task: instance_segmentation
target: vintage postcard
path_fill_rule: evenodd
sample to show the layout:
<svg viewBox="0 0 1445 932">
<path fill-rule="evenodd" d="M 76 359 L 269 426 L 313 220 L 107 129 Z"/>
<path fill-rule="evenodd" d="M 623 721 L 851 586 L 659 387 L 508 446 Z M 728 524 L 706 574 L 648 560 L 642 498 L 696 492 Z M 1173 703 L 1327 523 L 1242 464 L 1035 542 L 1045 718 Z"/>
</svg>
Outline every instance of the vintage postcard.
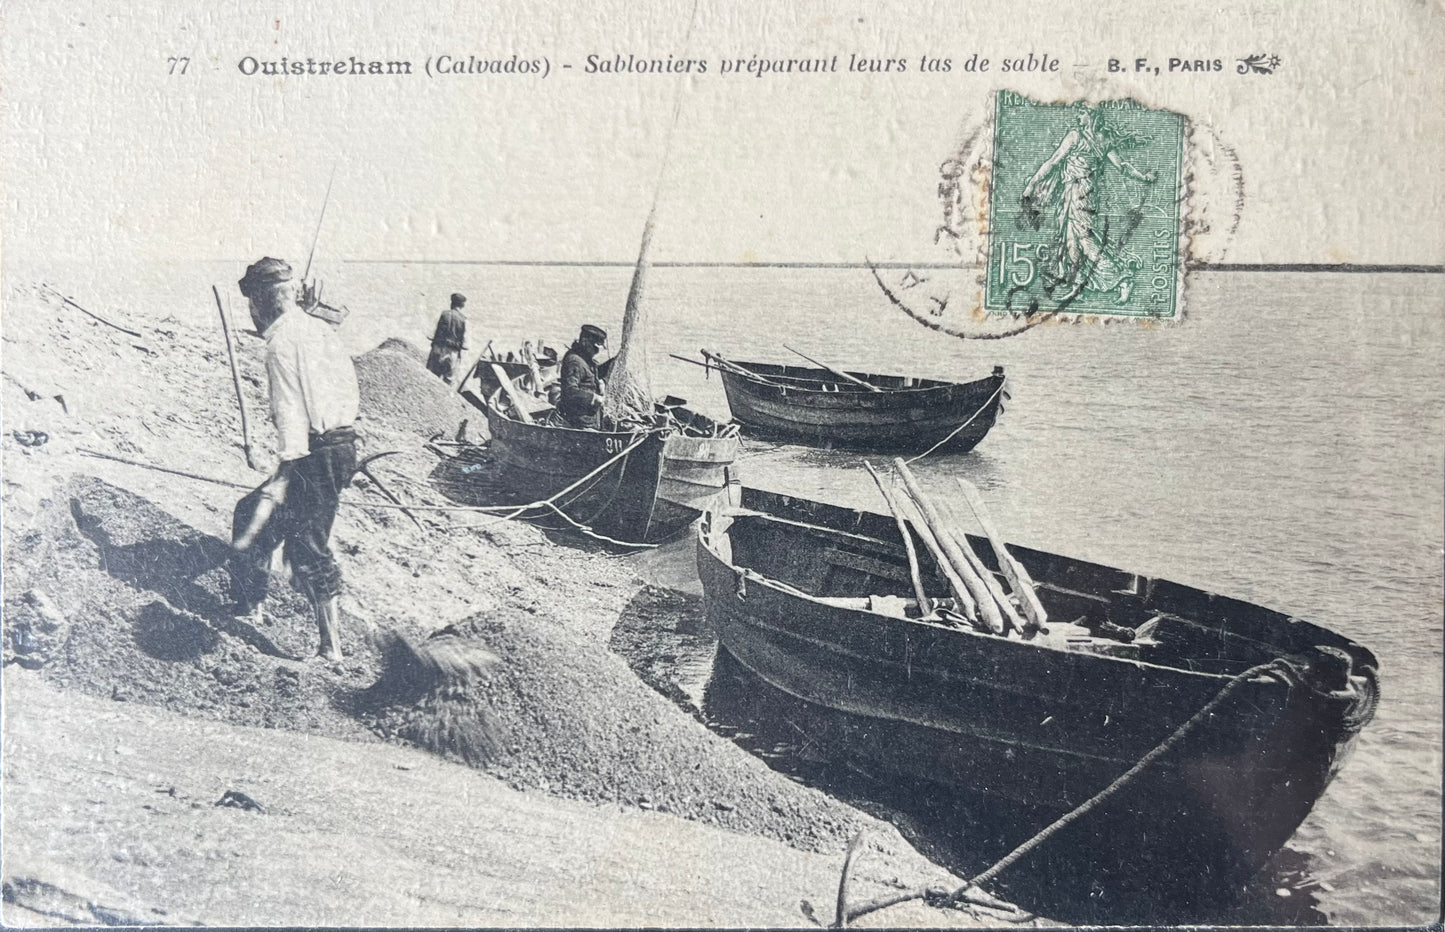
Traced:
<svg viewBox="0 0 1445 932">
<path fill-rule="evenodd" d="M 1445 8 L 1433 0 L 1142 4 L 982 0 L 961 4 L 657 2 L 435 4 L 18 0 L 0 10 L 0 545 L 1 916 L 8 926 L 607 927 L 1424 926 L 1440 921 L 1445 468 Z"/>
</svg>

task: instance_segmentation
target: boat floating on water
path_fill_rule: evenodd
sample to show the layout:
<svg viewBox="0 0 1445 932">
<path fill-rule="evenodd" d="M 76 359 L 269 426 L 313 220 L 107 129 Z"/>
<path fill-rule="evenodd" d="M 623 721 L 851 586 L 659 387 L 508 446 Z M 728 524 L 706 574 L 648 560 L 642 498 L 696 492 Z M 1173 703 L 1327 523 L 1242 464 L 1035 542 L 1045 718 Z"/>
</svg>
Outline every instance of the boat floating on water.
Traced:
<svg viewBox="0 0 1445 932">
<path fill-rule="evenodd" d="M 940 452 L 963 453 L 974 448 L 995 424 L 1005 393 L 1003 367 L 995 367 L 991 375 L 971 382 L 957 383 L 930 379 L 731 360 L 704 350 L 705 359 L 718 369 L 733 417 L 743 424 L 749 434 L 826 448 L 879 451 L 916 452 L 936 447 Z"/>
<path fill-rule="evenodd" d="M 1177 905 L 1237 889 L 1288 840 L 1341 767 L 1378 702 L 1378 663 L 1370 651 L 1346 637 L 1274 610 L 1182 585 L 1039 550 L 1007 548 L 1028 573 L 1050 620 L 1032 639 L 987 633 L 918 607 L 912 569 L 916 565 L 926 596 L 947 599 L 950 584 L 920 541 L 915 564 L 892 517 L 746 488 L 738 506 L 716 505 L 703 516 L 696 555 L 708 613 L 722 649 L 751 675 L 799 701 L 829 722 L 828 754 L 918 782 L 942 794 L 1020 808 L 1019 843 L 1102 790 L 1193 717 L 1239 675 L 1274 660 L 1278 669 L 1246 678 L 1209 716 L 1126 788 L 1049 840 L 1067 848 L 1088 882 L 1121 897 L 1162 893 Z M 1000 587 L 1009 584 L 984 539 L 965 535 Z M 1105 620 L 1110 630 L 1129 629 L 1129 639 L 1094 636 Z"/>
</svg>

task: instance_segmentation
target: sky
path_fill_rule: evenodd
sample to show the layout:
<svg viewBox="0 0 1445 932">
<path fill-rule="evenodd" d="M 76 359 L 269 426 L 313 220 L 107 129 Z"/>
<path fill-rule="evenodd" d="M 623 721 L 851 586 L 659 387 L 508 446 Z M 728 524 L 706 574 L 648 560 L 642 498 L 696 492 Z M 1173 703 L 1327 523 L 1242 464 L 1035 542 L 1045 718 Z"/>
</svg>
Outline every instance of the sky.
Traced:
<svg viewBox="0 0 1445 932">
<path fill-rule="evenodd" d="M 988 116 L 993 93 L 1005 88 L 1049 100 L 1133 98 L 1189 116 L 1195 136 L 1243 187 L 1200 185 L 1231 230 L 1216 229 L 1208 258 L 1233 262 L 1441 263 L 1445 258 L 1445 20 L 1439 4 L 1409 0 L 1188 4 L 1012 2 L 758 4 L 729 0 L 643 4 L 611 0 L 574 7 L 523 1 L 439 4 L 224 2 L 46 3 L 18 0 L 5 4 L 0 30 L 5 255 L 7 260 L 82 259 L 133 261 L 306 255 L 334 171 L 322 251 L 333 259 L 625 262 L 635 258 L 640 229 L 657 195 L 655 259 L 678 262 L 857 262 L 865 258 L 928 259 L 939 218 L 938 167 Z M 247 76 L 241 61 L 350 57 L 413 62 L 413 76 Z M 588 54 L 706 59 L 705 75 L 585 74 Z M 420 73 L 429 57 L 505 59 L 546 60 L 549 76 Z M 839 56 L 838 73 L 756 76 L 718 73 L 721 58 L 829 58 Z M 1002 60 L 1031 54 L 1060 60 L 1053 74 L 1003 74 Z M 903 73 L 846 73 L 849 56 L 907 61 Z M 1279 56 L 1276 73 L 1239 75 L 1237 59 L 1257 53 Z M 1169 74 L 1169 58 L 1221 62 L 1220 71 Z M 949 72 L 919 73 L 923 57 L 952 60 Z M 962 69 L 974 52 L 993 63 L 986 74 Z"/>
</svg>

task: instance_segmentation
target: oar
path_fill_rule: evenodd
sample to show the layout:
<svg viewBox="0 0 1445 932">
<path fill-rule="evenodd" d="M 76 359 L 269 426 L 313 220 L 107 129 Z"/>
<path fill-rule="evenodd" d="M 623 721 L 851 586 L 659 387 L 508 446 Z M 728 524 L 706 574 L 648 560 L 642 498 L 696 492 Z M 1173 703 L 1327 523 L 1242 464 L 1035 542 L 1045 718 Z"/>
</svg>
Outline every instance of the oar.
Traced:
<svg viewBox="0 0 1445 932">
<path fill-rule="evenodd" d="M 1003 616 L 984 582 L 976 573 L 952 535 L 950 527 L 924 492 L 906 463 L 900 458 L 894 457 L 894 465 L 903 481 L 908 494 L 925 524 L 930 528 L 947 560 L 978 603 L 979 617 L 993 633 L 1003 635 L 1006 630 Z"/>
<path fill-rule="evenodd" d="M 1047 614 L 1037 596 L 1034 582 L 1028 572 L 1008 550 L 987 511 L 981 496 L 974 485 L 961 477 L 955 477 L 965 499 L 993 549 L 1001 570 L 1008 580 L 1013 591 L 1020 599 L 1023 611 L 1030 624 L 1030 631 L 1042 629 L 1047 621 Z"/>
<path fill-rule="evenodd" d="M 778 387 L 786 387 L 723 357 L 703 349 L 700 351 L 704 357 L 714 362 L 721 367 L 731 370 L 747 378 L 766 384 Z"/>
<path fill-rule="evenodd" d="M 845 380 L 859 385 L 873 392 L 882 392 L 880 388 L 820 361 L 784 344 L 784 348 L 806 360 Z"/>
<path fill-rule="evenodd" d="M 692 364 L 706 369 L 711 368 L 706 362 L 699 361 L 691 358 L 669 353 L 668 355 L 672 358 Z"/>
<path fill-rule="evenodd" d="M 525 424 L 534 424 L 533 419 L 526 410 L 518 393 L 509 377 L 499 364 L 492 363 L 491 368 L 501 387 L 511 402 L 517 412 L 518 420 Z"/>
<path fill-rule="evenodd" d="M 905 519 L 893 494 L 885 485 L 870 463 L 865 460 L 863 465 L 877 485 L 882 496 L 894 518 L 904 542 L 909 564 L 911 580 L 918 600 L 921 614 L 926 617 L 932 613 L 932 605 L 925 592 L 921 576 L 921 571 L 915 547 Z"/>
</svg>

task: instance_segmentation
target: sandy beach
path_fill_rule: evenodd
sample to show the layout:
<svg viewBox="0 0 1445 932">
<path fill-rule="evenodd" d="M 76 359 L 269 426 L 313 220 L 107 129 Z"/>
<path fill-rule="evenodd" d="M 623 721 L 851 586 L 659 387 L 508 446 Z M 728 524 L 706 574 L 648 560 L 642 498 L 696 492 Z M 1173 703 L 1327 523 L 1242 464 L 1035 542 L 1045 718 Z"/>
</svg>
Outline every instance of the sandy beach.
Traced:
<svg viewBox="0 0 1445 932">
<path fill-rule="evenodd" d="M 233 502 L 265 473 L 245 468 L 237 407 L 219 329 L 172 317 L 99 321 L 63 303 L 39 281 L 7 281 L 3 374 L 5 690 L 4 917 L 8 925 L 126 923 L 253 925 L 644 925 L 796 926 L 830 922 L 844 848 L 860 830 L 868 839 L 852 883 L 855 898 L 956 879 L 913 849 L 895 827 L 777 773 L 646 686 L 607 645 L 618 615 L 665 592 L 637 561 L 599 546 L 472 514 L 419 510 L 416 522 L 387 503 L 378 482 L 407 502 L 445 504 L 430 482 L 448 451 L 426 449 L 425 440 L 482 419 L 425 372 L 418 350 L 396 341 L 360 357 L 365 454 L 394 450 L 348 491 L 332 539 L 346 575 L 342 664 L 315 659 L 316 633 L 303 599 L 279 584 L 262 624 L 230 613 L 224 566 Z M 498 659 L 466 681 L 381 688 L 397 674 L 387 644 L 422 643 L 441 630 L 448 644 Z M 241 376 L 257 450 L 272 449 L 258 341 L 237 335 Z M 996 924 L 1028 917 L 980 908 L 971 913 L 909 904 L 864 920 L 889 925 Z M 219 480 L 205 481 L 89 455 L 100 454 Z M 259 809 L 218 804 L 229 791 L 255 802 Z"/>
</svg>

